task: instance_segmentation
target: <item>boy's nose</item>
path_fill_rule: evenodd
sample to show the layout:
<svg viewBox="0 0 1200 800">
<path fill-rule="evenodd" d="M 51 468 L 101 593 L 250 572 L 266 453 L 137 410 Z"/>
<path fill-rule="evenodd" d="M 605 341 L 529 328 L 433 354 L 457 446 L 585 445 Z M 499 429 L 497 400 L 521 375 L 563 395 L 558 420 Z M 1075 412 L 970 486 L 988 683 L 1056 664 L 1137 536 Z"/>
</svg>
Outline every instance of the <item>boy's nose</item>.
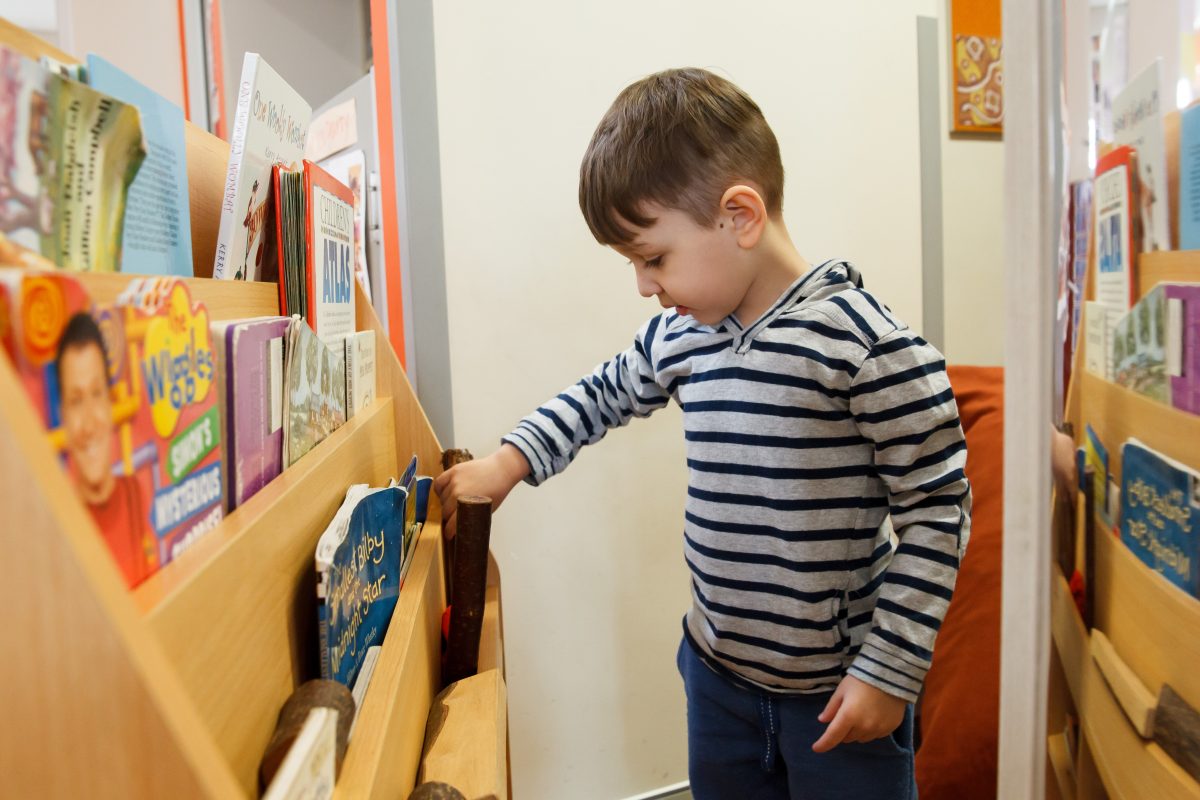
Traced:
<svg viewBox="0 0 1200 800">
<path fill-rule="evenodd" d="M 639 270 L 636 275 L 637 287 L 640 295 L 646 298 L 649 298 L 658 295 L 662 291 L 660 286 L 647 275 L 645 271 Z"/>
</svg>

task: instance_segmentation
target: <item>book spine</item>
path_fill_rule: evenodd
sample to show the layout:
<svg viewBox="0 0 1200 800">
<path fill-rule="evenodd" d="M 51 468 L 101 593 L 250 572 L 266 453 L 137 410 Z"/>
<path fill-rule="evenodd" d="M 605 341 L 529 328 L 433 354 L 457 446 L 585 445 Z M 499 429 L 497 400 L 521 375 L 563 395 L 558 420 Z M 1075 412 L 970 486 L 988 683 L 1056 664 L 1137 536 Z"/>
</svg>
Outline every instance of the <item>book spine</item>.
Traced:
<svg viewBox="0 0 1200 800">
<path fill-rule="evenodd" d="M 333 680 L 329 648 L 328 599 L 318 599 L 318 622 L 319 644 L 319 654 L 321 678 L 327 680 Z"/>
<path fill-rule="evenodd" d="M 249 120 L 258 61 L 251 54 L 247 54 L 244 62 L 233 131 L 230 142 L 230 153 L 226 175 L 213 271 L 213 279 L 229 279 L 233 277 L 232 272 L 226 268 L 230 245 L 236 226 L 235 204 L 244 156 L 246 134 Z"/>
<path fill-rule="evenodd" d="M 344 338 L 345 390 L 345 399 L 346 419 L 348 420 L 356 413 L 356 379 L 355 375 L 357 371 L 355 339 L 354 334 Z"/>
</svg>

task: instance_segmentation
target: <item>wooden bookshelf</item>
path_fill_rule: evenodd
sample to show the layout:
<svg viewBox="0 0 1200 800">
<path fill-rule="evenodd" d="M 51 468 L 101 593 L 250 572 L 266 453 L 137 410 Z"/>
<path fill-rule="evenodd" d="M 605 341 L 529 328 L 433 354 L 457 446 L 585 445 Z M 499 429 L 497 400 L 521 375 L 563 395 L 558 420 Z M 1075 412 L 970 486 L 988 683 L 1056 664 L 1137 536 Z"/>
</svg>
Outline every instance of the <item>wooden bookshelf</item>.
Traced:
<svg viewBox="0 0 1200 800">
<path fill-rule="evenodd" d="M 16 599 L 7 657 L 0 664 L 10 718 L 0 729 L 0 769 L 6 794 L 23 797 L 256 797 L 258 766 L 282 703 L 301 681 L 317 676 L 314 545 L 353 482 L 381 485 L 416 453 L 423 474 L 440 472 L 439 443 L 367 298 L 356 285 L 357 329 L 376 332 L 377 399 L 170 563 L 131 592 L 47 441 L 43 428 L 8 359 L 0 355 L 0 472 L 5 520 L 0 537 Z M 427 522 L 418 541 L 334 794 L 346 798 L 407 797 L 420 772 L 426 722 L 440 683 L 440 621 L 446 602 L 440 511 L 433 496 Z M 192 297 L 205 304 L 213 321 L 279 313 L 276 284 L 210 280 L 228 145 L 189 124 L 186 137 L 196 278 L 187 280 Z M 492 568 L 480 671 L 496 670 L 494 686 L 502 702 L 480 710 L 472 734 L 456 743 L 466 753 L 477 747 L 494 761 L 496 741 L 504 742 L 503 651 L 499 574 Z M 0 41 L 27 55 L 74 59 L 0 19 Z M 87 274 L 78 277 L 97 303 L 112 302 L 132 276 Z M 507 762 L 494 793 L 506 797 Z"/>
<path fill-rule="evenodd" d="M 1142 732 L 1149 732 L 1150 711 L 1163 684 L 1169 684 L 1192 706 L 1200 709 L 1200 643 L 1193 634 L 1200 629 L 1200 602 L 1149 569 L 1123 545 L 1108 521 L 1096 512 L 1090 542 L 1094 574 L 1086 575 L 1094 592 L 1093 631 L 1085 628 L 1064 577 L 1056 569 L 1052 589 L 1052 628 L 1056 666 L 1063 680 L 1051 680 L 1051 691 L 1065 685 L 1068 697 L 1052 698 L 1051 707 L 1072 706 L 1080 719 L 1079 751 L 1074 762 L 1076 798 L 1200 798 L 1200 785 Z M 1200 417 L 1154 401 L 1085 370 L 1086 340 L 1081 335 L 1067 405 L 1078 443 L 1089 425 L 1108 449 L 1109 471 L 1119 486 L 1122 468 L 1121 445 L 1131 436 L 1171 458 L 1200 467 Z M 1143 253 L 1138 260 L 1139 296 L 1161 281 L 1200 281 L 1200 251 Z M 1079 505 L 1075 535 L 1084 551 L 1084 515 L 1091 512 Z M 1051 759 L 1062 757 L 1051 745 Z"/>
</svg>

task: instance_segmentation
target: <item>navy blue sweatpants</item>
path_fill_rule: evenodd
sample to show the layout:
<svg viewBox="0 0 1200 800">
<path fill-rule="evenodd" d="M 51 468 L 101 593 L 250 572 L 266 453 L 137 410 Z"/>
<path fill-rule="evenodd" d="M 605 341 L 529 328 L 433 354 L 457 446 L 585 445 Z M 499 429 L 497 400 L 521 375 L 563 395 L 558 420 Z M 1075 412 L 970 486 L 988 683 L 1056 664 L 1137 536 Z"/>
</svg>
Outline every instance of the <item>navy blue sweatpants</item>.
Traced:
<svg viewBox="0 0 1200 800">
<path fill-rule="evenodd" d="M 785 695 L 747 690 L 717 674 L 703 662 L 685 638 L 676 657 L 686 690 L 690 784 L 695 800 L 916 800 L 911 705 L 906 711 L 903 723 L 894 733 L 867 743 L 844 743 L 825 753 L 815 753 L 810 748 L 827 727 L 817 719 L 832 693 Z"/>
</svg>

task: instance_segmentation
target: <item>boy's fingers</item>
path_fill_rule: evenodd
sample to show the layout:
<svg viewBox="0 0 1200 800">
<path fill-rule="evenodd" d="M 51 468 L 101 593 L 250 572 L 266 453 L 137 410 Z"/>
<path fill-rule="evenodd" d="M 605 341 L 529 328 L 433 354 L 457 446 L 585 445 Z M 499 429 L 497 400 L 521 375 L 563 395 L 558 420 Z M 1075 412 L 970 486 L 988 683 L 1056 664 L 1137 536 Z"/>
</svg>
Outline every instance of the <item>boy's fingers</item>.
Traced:
<svg viewBox="0 0 1200 800">
<path fill-rule="evenodd" d="M 827 723 L 834 718 L 843 701 L 840 691 L 835 691 L 831 696 L 824 709 L 818 716 L 818 722 Z"/>
<path fill-rule="evenodd" d="M 450 514 L 444 519 L 442 529 L 444 538 L 448 540 L 453 539 L 455 535 L 456 515 L 456 510 L 452 510 Z"/>
<path fill-rule="evenodd" d="M 826 752 L 845 741 L 852 731 L 852 726 L 846 715 L 837 715 L 829 725 L 823 735 L 812 746 L 813 751 L 819 753 Z"/>
</svg>

